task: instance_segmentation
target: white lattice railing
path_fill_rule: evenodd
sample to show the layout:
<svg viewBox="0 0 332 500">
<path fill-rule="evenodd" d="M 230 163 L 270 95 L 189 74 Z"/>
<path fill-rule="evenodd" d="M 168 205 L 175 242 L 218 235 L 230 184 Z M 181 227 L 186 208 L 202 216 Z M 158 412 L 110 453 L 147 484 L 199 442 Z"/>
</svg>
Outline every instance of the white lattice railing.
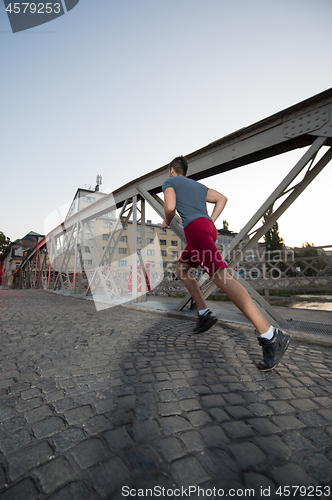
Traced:
<svg viewBox="0 0 332 500">
<path fill-rule="evenodd" d="M 242 260 L 237 267 L 239 274 L 256 290 L 280 290 L 332 292 L 332 257 L 324 255 L 319 255 L 308 257 L 294 257 L 290 260 L 281 259 L 257 260 Z"/>
</svg>

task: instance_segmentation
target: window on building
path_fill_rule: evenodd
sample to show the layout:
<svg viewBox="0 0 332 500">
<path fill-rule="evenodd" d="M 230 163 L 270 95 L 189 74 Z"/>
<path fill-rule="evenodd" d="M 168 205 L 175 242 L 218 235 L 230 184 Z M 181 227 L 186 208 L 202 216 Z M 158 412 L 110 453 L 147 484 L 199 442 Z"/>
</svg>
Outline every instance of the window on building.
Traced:
<svg viewBox="0 0 332 500">
<path fill-rule="evenodd" d="M 120 254 L 127 254 L 127 248 L 123 247 L 119 247 L 118 251 L 119 251 Z"/>
<path fill-rule="evenodd" d="M 95 202 L 95 198 L 94 197 L 84 196 L 83 197 L 83 201 L 89 203 L 91 203 Z"/>
<path fill-rule="evenodd" d="M 178 257 L 178 252 L 176 251 L 172 251 L 172 257 Z"/>
<path fill-rule="evenodd" d="M 153 233 L 154 233 L 154 228 L 149 226 L 148 226 L 146 230 L 148 231 L 146 232 Z"/>
<path fill-rule="evenodd" d="M 115 219 L 115 212 L 109 212 L 111 213 L 107 213 L 100 216 L 100 218 L 107 219 Z"/>
<path fill-rule="evenodd" d="M 167 244 L 166 240 L 162 239 L 160 239 L 160 245 L 166 245 Z"/>
<path fill-rule="evenodd" d="M 171 235 L 176 235 L 176 234 L 172 229 L 171 231 Z"/>
<path fill-rule="evenodd" d="M 171 246 L 177 246 L 178 245 L 178 241 L 176 240 L 171 240 Z"/>
<path fill-rule="evenodd" d="M 93 262 L 93 261 L 89 259 L 89 260 L 84 259 L 83 262 L 86 267 L 86 265 L 88 266 L 92 266 Z"/>
<path fill-rule="evenodd" d="M 147 255 L 154 255 L 154 250 L 148 249 L 147 251 Z"/>
<path fill-rule="evenodd" d="M 159 232 L 161 234 L 166 234 L 166 229 L 160 229 Z"/>
<path fill-rule="evenodd" d="M 109 234 L 103 234 L 103 240 L 108 240 L 110 236 Z"/>
<path fill-rule="evenodd" d="M 137 243 L 140 244 L 141 244 L 141 237 L 137 237 Z"/>
<path fill-rule="evenodd" d="M 126 266 L 127 265 L 127 261 L 125 260 L 119 260 L 118 263 L 119 266 Z"/>
<path fill-rule="evenodd" d="M 112 227 L 112 222 L 106 221 L 104 219 L 103 223 L 103 227 Z"/>
<path fill-rule="evenodd" d="M 83 252 L 86 253 L 90 253 L 90 248 L 88 246 L 84 246 L 83 248 Z"/>
<path fill-rule="evenodd" d="M 154 239 L 150 238 L 147 238 L 147 244 L 153 244 L 154 243 Z"/>
<path fill-rule="evenodd" d="M 167 256 L 167 251 L 165 250 L 161 250 L 161 256 Z"/>
<path fill-rule="evenodd" d="M 22 247 L 13 249 L 14 250 L 12 254 L 12 256 L 22 257 L 23 255 L 23 248 Z"/>
<path fill-rule="evenodd" d="M 126 235 L 123 235 L 120 237 L 120 241 L 123 242 L 127 242 L 127 236 Z"/>
</svg>

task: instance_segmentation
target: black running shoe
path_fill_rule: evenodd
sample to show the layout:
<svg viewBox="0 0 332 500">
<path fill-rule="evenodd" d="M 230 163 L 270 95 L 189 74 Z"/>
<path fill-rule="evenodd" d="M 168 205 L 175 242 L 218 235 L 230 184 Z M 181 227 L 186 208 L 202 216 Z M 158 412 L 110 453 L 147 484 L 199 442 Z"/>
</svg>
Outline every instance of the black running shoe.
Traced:
<svg viewBox="0 0 332 500">
<path fill-rule="evenodd" d="M 278 364 L 283 356 L 285 352 L 288 347 L 290 340 L 290 336 L 275 328 L 274 334 L 271 340 L 265 339 L 258 336 L 259 343 L 262 347 L 263 353 L 263 361 L 259 362 L 256 366 L 262 371 L 268 371 L 274 369 Z"/>
<path fill-rule="evenodd" d="M 195 328 L 194 327 L 193 333 L 197 334 L 202 333 L 206 331 L 210 328 L 217 322 L 217 318 L 209 308 L 203 315 L 198 315 L 197 322 Z"/>
</svg>

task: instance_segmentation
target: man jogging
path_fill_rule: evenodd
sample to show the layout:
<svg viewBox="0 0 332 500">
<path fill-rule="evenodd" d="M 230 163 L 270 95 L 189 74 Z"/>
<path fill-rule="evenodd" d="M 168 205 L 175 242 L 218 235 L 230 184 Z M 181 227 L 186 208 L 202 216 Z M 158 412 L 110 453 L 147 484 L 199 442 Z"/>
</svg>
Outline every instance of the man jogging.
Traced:
<svg viewBox="0 0 332 500">
<path fill-rule="evenodd" d="M 171 223 L 177 211 L 181 217 L 184 228 L 187 244 L 177 264 L 177 274 L 195 301 L 198 309 L 197 323 L 193 332 L 198 334 L 206 331 L 217 322 L 217 317 L 207 307 L 197 281 L 189 270 L 201 266 L 209 275 L 213 281 L 246 316 L 253 323 L 259 334 L 258 339 L 263 351 L 263 360 L 257 365 L 260 370 L 265 371 L 271 370 L 277 366 L 290 343 L 290 336 L 271 326 L 258 309 L 246 289 L 227 272 L 227 265 L 223 260 L 215 244 L 217 237 L 217 230 L 214 223 L 223 210 L 227 202 L 227 198 L 216 190 L 210 189 L 200 183 L 186 177 L 188 167 L 187 160 L 182 156 L 178 156 L 169 164 L 169 172 L 170 176 L 162 185 L 165 201 L 165 219 L 162 224 L 163 229 L 167 228 Z M 210 218 L 207 211 L 206 202 L 215 204 Z"/>
</svg>

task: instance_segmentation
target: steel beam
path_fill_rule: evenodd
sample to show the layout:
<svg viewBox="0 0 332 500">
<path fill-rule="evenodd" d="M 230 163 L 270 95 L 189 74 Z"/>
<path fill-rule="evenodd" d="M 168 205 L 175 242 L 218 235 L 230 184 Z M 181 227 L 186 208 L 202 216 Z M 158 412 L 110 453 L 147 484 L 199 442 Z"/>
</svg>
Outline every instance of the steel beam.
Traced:
<svg viewBox="0 0 332 500">
<path fill-rule="evenodd" d="M 290 184 L 309 161 L 313 163 L 315 155 L 322 145 L 332 146 L 332 88 L 256 123 L 237 131 L 187 155 L 189 168 L 187 177 L 198 180 L 289 151 L 299 148 L 311 146 L 305 155 L 245 226 L 232 244 L 227 258 L 245 236 L 250 238 L 246 249 L 250 249 L 312 180 L 329 160 L 329 154 L 318 164 L 309 170 L 304 179 L 297 185 L 289 189 Z M 22 265 L 22 269 L 28 268 L 27 278 L 31 287 L 32 275 L 31 263 L 33 258 L 37 259 L 37 251 L 48 242 L 53 242 L 53 251 L 56 256 L 57 265 L 59 268 L 59 257 L 55 243 L 55 239 L 71 232 L 75 226 L 89 221 L 109 212 L 114 205 L 118 208 L 126 206 L 127 200 L 139 196 L 147 201 L 162 218 L 164 218 L 163 202 L 157 195 L 161 190 L 162 183 L 168 176 L 168 165 L 159 168 L 150 173 L 135 179 L 77 213 L 52 230 L 35 248 Z M 260 219 L 280 197 L 289 194 L 287 198 L 270 217 L 262 227 L 257 230 L 254 229 Z M 184 234 L 179 218 L 175 217 L 172 223 L 172 229 L 185 241 Z M 204 294 L 208 293 L 209 284 L 204 276 L 199 282 L 204 289 Z M 230 263 L 230 267 L 235 267 L 238 258 L 235 251 L 234 258 Z M 63 288 L 62 265 L 58 277 Z M 267 303 L 262 302 L 261 306 L 268 310 Z"/>
<path fill-rule="evenodd" d="M 133 210 L 133 206 L 130 200 L 126 200 L 124 205 L 116 222 L 114 230 L 112 230 L 104 250 L 99 259 L 98 264 L 98 268 L 104 263 L 105 266 L 111 263 L 116 249 L 123 233 L 127 225 Z M 96 277 L 97 273 L 97 268 L 96 268 L 94 273 L 91 279 L 86 292 L 85 295 L 87 295 Z M 113 246 L 110 253 L 107 261 L 105 261 L 105 257 L 107 253 L 108 248 L 113 241 Z"/>
<path fill-rule="evenodd" d="M 111 300 L 111 297 L 109 291 L 105 282 L 104 277 L 98 264 L 98 260 L 94 250 L 92 247 L 92 259 L 94 263 L 94 266 L 97 271 L 98 279 L 99 277 L 99 282 L 102 288 L 104 293 L 108 300 Z M 82 222 L 80 222 L 80 225 L 82 233 L 83 238 L 86 239 L 86 233 L 85 228 Z M 89 229 L 91 235 L 91 231 L 90 226 Z"/>
<path fill-rule="evenodd" d="M 160 216 L 163 220 L 165 218 L 164 207 L 164 202 L 156 195 L 152 196 L 142 185 L 138 185 L 137 188 L 138 191 L 141 195 Z M 184 242 L 186 242 L 185 236 L 180 217 L 175 215 L 171 225 L 172 228 L 181 239 Z"/>
<path fill-rule="evenodd" d="M 248 127 L 242 129 L 212 143 L 207 146 L 187 155 L 189 167 L 188 177 L 197 180 L 209 177 L 235 168 L 299 148 L 311 145 L 320 133 L 331 143 L 332 131 L 332 88 L 322 93 Z M 97 201 L 79 212 L 83 222 L 100 216 L 108 212 L 111 206 L 116 205 L 119 209 L 126 200 L 138 194 L 137 186 L 141 186 L 152 195 L 160 192 L 163 181 L 168 178 L 168 165 L 134 180 Z M 299 120 L 305 113 L 310 113 L 312 117 L 312 126 L 307 130 L 289 133 L 288 128 L 292 126 L 292 120 Z M 77 222 L 78 214 L 74 215 L 52 230 L 54 236 L 69 230 L 72 225 Z M 325 122 L 320 122 L 320 129 L 316 129 L 314 114 L 326 109 L 327 114 Z"/>
<path fill-rule="evenodd" d="M 319 160 L 315 166 L 308 170 L 302 181 L 297 184 L 292 189 L 288 189 L 290 185 L 307 165 L 308 163 L 313 161 L 320 149 L 326 141 L 325 137 L 317 137 L 314 143 L 285 178 L 267 199 L 256 213 L 239 233 L 232 241 L 228 251 L 222 255 L 226 260 L 232 253 L 236 254 L 229 261 L 229 269 L 233 269 L 243 258 L 245 252 L 251 249 L 259 240 L 274 224 L 277 220 L 330 161 L 332 157 L 332 148 L 330 147 L 323 157 Z M 233 276 L 244 286 L 261 309 L 264 316 L 271 321 L 271 316 L 277 323 L 284 319 L 271 307 L 272 306 L 233 270 Z M 276 201 L 287 193 L 290 193 L 287 198 L 258 230 L 256 230 L 247 244 L 236 252 L 236 248 L 248 237 L 248 233 L 253 229 L 262 218 L 269 208 L 273 206 Z M 216 290 L 216 286 L 211 279 L 207 284 L 205 279 L 200 286 L 205 285 L 205 289 L 203 295 L 205 299 Z M 192 298 L 188 293 L 176 309 L 181 310 L 186 306 Z"/>
<path fill-rule="evenodd" d="M 141 277 L 142 275 L 141 284 L 141 288 L 142 294 L 139 300 L 146 302 L 147 298 L 146 296 L 147 290 L 147 286 L 146 282 L 147 276 L 146 269 L 144 263 L 148 262 L 147 261 L 146 246 L 146 235 L 145 212 L 145 199 L 141 197 L 141 212 L 140 223 L 141 231 L 140 236 L 141 240 L 141 248 L 139 252 L 139 257 L 141 265 Z"/>
<path fill-rule="evenodd" d="M 227 254 L 223 254 L 226 259 L 242 241 L 246 238 L 256 225 L 264 216 L 271 206 L 272 207 L 276 201 L 286 194 L 286 191 L 302 170 L 307 166 L 309 162 L 313 161 L 321 147 L 325 144 L 326 138 L 322 137 L 318 137 L 294 167 L 286 176 L 276 189 L 272 193 L 258 210 L 232 241 Z M 262 229 L 256 233 L 255 237 L 251 238 L 249 243 L 241 251 L 246 251 L 253 247 L 258 241 L 273 225 L 277 219 L 275 215 L 268 221 L 262 225 Z M 291 203 L 288 203 L 283 210 L 279 212 L 279 216 L 288 208 L 295 198 L 292 197 Z M 296 197 L 301 193 L 299 191 Z"/>
<path fill-rule="evenodd" d="M 137 275 L 137 195 L 135 195 L 132 200 L 133 204 L 133 221 L 132 225 L 133 241 L 132 265 L 132 302 L 136 302 L 137 298 L 137 282 L 138 284 Z"/>
<path fill-rule="evenodd" d="M 58 277 L 61 283 L 61 289 L 64 290 L 65 290 L 64 284 L 63 281 L 61 268 L 59 262 L 57 248 L 57 246 L 55 242 L 55 238 L 51 232 L 52 249 L 53 247 L 54 251 L 54 252 L 56 264 L 58 268 L 58 275 L 54 283 L 54 291 L 56 288 L 58 279 Z"/>
</svg>

